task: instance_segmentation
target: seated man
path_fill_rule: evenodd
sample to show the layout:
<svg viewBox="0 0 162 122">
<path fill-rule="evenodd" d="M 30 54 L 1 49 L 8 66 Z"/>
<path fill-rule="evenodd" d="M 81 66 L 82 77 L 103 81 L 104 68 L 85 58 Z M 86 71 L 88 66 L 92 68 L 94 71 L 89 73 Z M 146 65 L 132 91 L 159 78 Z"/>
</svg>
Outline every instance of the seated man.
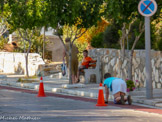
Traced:
<svg viewBox="0 0 162 122">
<path fill-rule="evenodd" d="M 79 76 L 80 76 L 81 72 L 83 72 L 83 69 L 89 69 L 87 68 L 94 65 L 90 65 L 90 63 L 94 63 L 97 61 L 95 60 L 94 60 L 90 57 L 88 57 L 88 52 L 89 51 L 85 50 L 83 52 L 83 59 L 81 65 L 80 67 L 79 65 L 79 69 L 77 74 L 79 74 L 77 75 L 78 81 L 76 82 L 80 82 Z"/>
<path fill-rule="evenodd" d="M 110 92 L 111 90 L 114 96 L 114 103 L 117 104 L 125 104 L 125 103 L 127 100 L 129 105 L 133 104 L 132 103 L 132 100 L 130 95 L 129 94 L 127 98 L 125 95 L 126 95 L 126 88 L 127 90 L 126 82 L 123 80 L 119 78 L 113 77 L 112 78 L 110 73 L 106 73 L 104 76 L 104 83 L 106 95 L 106 99 L 105 103 L 108 103 L 109 91 L 110 88 Z"/>
</svg>

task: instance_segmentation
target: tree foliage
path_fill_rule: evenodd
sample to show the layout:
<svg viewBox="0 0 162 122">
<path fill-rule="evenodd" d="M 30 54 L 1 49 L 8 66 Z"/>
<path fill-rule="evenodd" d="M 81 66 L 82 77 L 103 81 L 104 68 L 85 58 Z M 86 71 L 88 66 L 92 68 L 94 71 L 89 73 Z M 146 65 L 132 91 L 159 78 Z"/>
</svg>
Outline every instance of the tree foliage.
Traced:
<svg viewBox="0 0 162 122">
<path fill-rule="evenodd" d="M 41 31 L 38 27 L 33 34 L 31 41 L 32 42 L 31 45 L 30 53 L 40 53 L 38 54 L 42 55 L 43 45 L 43 35 L 40 34 L 40 30 Z M 18 46 L 19 48 L 15 51 L 20 52 L 27 52 L 27 51 L 29 47 L 29 43 L 23 39 L 20 35 L 18 31 L 14 31 L 16 32 L 16 36 L 18 37 L 17 42 L 18 40 Z M 31 35 L 32 33 L 32 31 L 28 30 L 28 35 Z M 46 44 L 49 42 L 47 41 L 44 43 Z M 24 30 L 19 30 L 22 31 Z"/>
<path fill-rule="evenodd" d="M 11 15 L 8 18 L 8 23 L 12 25 L 14 30 L 18 28 L 21 28 L 25 30 L 28 29 L 32 30 L 34 26 L 38 27 L 42 27 L 42 25 L 46 25 L 46 22 L 44 18 L 45 16 L 47 4 L 45 1 L 39 0 L 23 0 L 19 1 L 15 0 L 8 0 L 8 2 L 9 10 L 11 11 Z"/>
<path fill-rule="evenodd" d="M 119 48 L 119 38 L 118 29 L 119 29 L 118 25 L 114 24 L 112 24 L 108 26 L 104 33 L 104 38 L 103 36 L 104 42 L 105 47 L 110 48 Z"/>
<path fill-rule="evenodd" d="M 71 26 L 75 24 L 76 24 L 77 28 L 88 28 L 96 23 L 96 20 L 99 20 L 101 15 L 103 15 L 103 12 L 100 12 L 100 8 L 102 7 L 103 1 L 104 0 L 97 1 L 99 0 L 66 0 L 68 1 L 62 0 L 58 0 L 52 1 L 54 0 L 48 0 L 50 4 L 49 5 L 49 11 L 52 10 L 48 15 L 50 20 L 50 26 L 57 28 L 58 26 L 58 24 L 63 25 L 67 25 Z"/>
<path fill-rule="evenodd" d="M 105 31 L 105 30 L 109 24 L 110 23 L 103 18 L 101 18 L 101 21 L 97 22 L 97 26 L 93 26 L 87 30 L 87 32 L 81 36 L 78 40 L 79 43 L 83 43 L 86 42 L 90 43 L 93 37 L 100 33 Z"/>
<path fill-rule="evenodd" d="M 9 13 L 7 9 L 6 0 L 1 0 L 0 3 L 0 38 L 4 33 L 5 35 L 6 31 L 10 29 L 10 25 L 8 24 L 7 20 L 6 20 L 9 15 Z"/>
<path fill-rule="evenodd" d="M 4 38 L 2 35 L 0 38 L 0 50 L 4 50 L 4 45 L 7 44 L 8 40 L 8 38 Z"/>
<path fill-rule="evenodd" d="M 0 15 L 3 11 L 5 0 L 0 0 Z"/>
<path fill-rule="evenodd" d="M 125 28 L 128 32 L 128 30 L 131 22 L 132 24 L 134 28 L 135 29 L 131 29 L 134 31 L 133 34 L 131 30 L 131 32 L 128 36 L 128 40 L 130 40 L 129 45 L 129 47 L 133 46 L 132 37 L 134 37 L 139 34 L 138 27 L 139 29 L 137 22 L 138 24 L 140 20 L 141 21 L 144 23 L 144 17 L 139 14 L 137 7 L 139 3 L 139 1 L 129 0 L 106 0 L 107 4 L 107 14 L 105 16 L 106 20 L 107 19 L 112 23 L 118 24 L 120 26 L 119 31 L 120 36 L 122 36 L 122 32 L 123 24 L 125 24 Z M 162 14 L 161 16 L 162 10 L 162 1 L 160 0 L 156 0 L 158 7 L 157 12 L 151 18 L 152 21 L 157 20 L 159 21 L 160 18 L 162 18 Z M 156 45 L 158 41 L 155 41 L 158 36 L 152 30 L 151 34 L 152 46 L 153 48 L 158 47 L 154 45 Z M 143 49 L 145 44 L 144 43 L 143 38 L 144 40 L 144 33 L 139 40 L 139 41 L 136 46 L 137 50 L 138 49 L 142 48 Z M 158 23 L 159 22 L 154 22 L 152 25 L 152 29 L 153 28 L 157 25 L 154 23 Z M 136 22 L 134 24 L 132 22 Z M 158 30 L 157 28 L 154 30 Z M 136 23 L 136 26 L 134 26 L 135 25 Z M 138 19 L 135 19 L 136 18 Z M 135 20 L 137 21 L 134 21 Z"/>
<path fill-rule="evenodd" d="M 73 43 L 78 47 L 79 53 L 78 57 L 79 59 L 80 61 L 83 57 L 82 53 L 83 51 L 84 50 L 88 48 L 88 46 L 91 46 L 92 39 L 94 37 L 100 33 L 100 32 L 104 32 L 104 31 L 109 24 L 104 18 L 102 18 L 100 19 L 102 20 L 97 22 L 97 26 L 93 26 L 87 29 L 87 31 L 79 38 Z M 63 29 L 63 39 L 64 39 L 69 36 L 66 35 L 70 35 L 70 31 L 69 33 L 70 27 L 68 26 L 64 26 Z M 73 32 L 76 32 L 73 30 L 76 30 L 76 26 L 74 25 L 72 28 Z M 82 33 L 86 30 L 84 29 L 83 28 L 81 33 Z M 92 44 L 95 47 L 100 45 L 94 45 Z M 75 33 L 73 33 L 73 38 L 75 35 Z M 98 42 L 100 43 L 99 41 L 101 41 L 100 39 Z M 102 45 L 99 46 L 102 47 Z M 102 39 L 103 41 L 103 38 Z"/>
<path fill-rule="evenodd" d="M 153 49 L 159 50 L 162 51 L 162 2 L 161 5 L 161 11 L 159 15 L 159 17 L 158 17 L 152 21 L 152 33 L 154 34 L 152 34 L 154 37 L 150 39 L 153 40 Z"/>
<path fill-rule="evenodd" d="M 99 48 L 100 48 L 104 47 L 103 40 L 103 32 L 101 32 L 99 33 L 92 38 L 91 43 L 92 47 Z"/>
<path fill-rule="evenodd" d="M 1 36 L 9 29 L 9 25 L 6 20 L 6 18 L 1 16 L 0 21 L 0 36 Z"/>
<path fill-rule="evenodd" d="M 65 46 L 64 41 L 61 35 L 58 32 L 58 37 L 59 35 L 60 39 L 64 45 L 66 52 L 67 55 L 69 55 L 69 69 L 70 73 L 69 78 L 70 83 L 72 83 L 71 78 L 71 50 L 75 40 L 76 40 L 82 36 L 87 30 L 89 28 L 97 24 L 97 21 L 101 20 L 101 16 L 104 14 L 103 8 L 103 6 L 104 0 L 66 0 L 68 1 L 62 0 L 54 0 L 56 1 L 50 0 L 46 0 L 49 2 L 48 11 L 48 19 L 49 25 L 58 31 L 64 27 L 64 26 L 68 26 L 68 30 L 66 35 L 67 37 L 64 36 L 64 38 L 70 38 L 70 47 L 68 52 Z M 75 28 L 72 27 L 75 25 Z"/>
<path fill-rule="evenodd" d="M 11 31 L 19 30 L 18 31 L 20 35 L 23 39 L 25 41 L 29 44 L 29 47 L 27 51 L 25 52 L 27 53 L 25 59 L 26 57 L 26 75 L 29 76 L 28 69 L 28 54 L 30 51 L 32 45 L 32 41 L 31 41 L 35 32 L 35 31 L 38 27 L 42 27 L 47 24 L 45 19 L 43 18 L 47 16 L 46 10 L 47 8 L 47 1 L 39 0 L 20 0 L 22 1 L 14 0 L 7 0 L 6 7 L 10 13 L 10 16 L 7 17 L 7 20 L 10 25 L 12 25 Z M 24 43 L 24 52 L 26 46 L 24 41 Z"/>
<path fill-rule="evenodd" d="M 137 6 L 138 6 L 139 1 L 131 0 L 106 0 L 107 2 L 107 11 L 106 18 L 107 18 L 112 21 L 116 21 L 114 22 L 121 25 L 125 22 L 128 23 L 130 22 L 132 18 L 136 16 L 138 12 Z"/>
</svg>

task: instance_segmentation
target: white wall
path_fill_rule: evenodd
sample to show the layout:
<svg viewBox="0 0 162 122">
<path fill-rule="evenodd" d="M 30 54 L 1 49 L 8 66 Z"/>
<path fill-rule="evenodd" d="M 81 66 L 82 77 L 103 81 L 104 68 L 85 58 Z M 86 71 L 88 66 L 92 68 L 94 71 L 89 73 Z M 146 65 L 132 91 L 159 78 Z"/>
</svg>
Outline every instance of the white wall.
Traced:
<svg viewBox="0 0 162 122">
<path fill-rule="evenodd" d="M 25 57 L 25 53 L 18 53 L 4 52 L 0 52 L 0 73 L 13 74 L 25 74 L 26 76 L 26 71 L 25 66 L 26 68 Z M 45 64 L 40 55 L 36 53 L 29 53 L 28 60 L 28 65 L 29 75 L 31 76 L 35 75 L 38 69 L 38 66 L 41 64 Z"/>
</svg>

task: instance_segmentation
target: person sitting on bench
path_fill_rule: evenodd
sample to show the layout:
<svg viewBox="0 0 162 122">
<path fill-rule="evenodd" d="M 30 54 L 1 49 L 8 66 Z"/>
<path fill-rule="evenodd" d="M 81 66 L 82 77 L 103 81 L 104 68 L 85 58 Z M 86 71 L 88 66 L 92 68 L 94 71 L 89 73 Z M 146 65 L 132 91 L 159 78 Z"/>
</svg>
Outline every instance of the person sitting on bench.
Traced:
<svg viewBox="0 0 162 122">
<path fill-rule="evenodd" d="M 89 69 L 87 68 L 92 66 L 92 67 L 96 66 L 94 64 L 90 65 L 90 63 L 96 63 L 97 60 L 93 60 L 92 58 L 88 56 L 88 52 L 89 51 L 85 50 L 83 52 L 83 59 L 81 65 L 81 67 L 80 65 L 78 71 L 77 75 L 78 81 L 77 80 L 78 84 L 80 81 L 79 77 L 81 73 L 81 71 L 82 73 L 84 69 Z"/>
</svg>

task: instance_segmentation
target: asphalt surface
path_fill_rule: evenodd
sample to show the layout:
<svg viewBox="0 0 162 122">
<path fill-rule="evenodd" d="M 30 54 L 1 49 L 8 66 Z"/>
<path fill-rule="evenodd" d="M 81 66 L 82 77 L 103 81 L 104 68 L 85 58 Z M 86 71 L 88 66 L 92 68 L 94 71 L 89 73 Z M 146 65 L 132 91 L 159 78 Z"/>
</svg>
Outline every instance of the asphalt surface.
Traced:
<svg viewBox="0 0 162 122">
<path fill-rule="evenodd" d="M 0 121 L 5 122 L 9 121 L 16 122 L 25 121 L 52 122 L 77 122 L 84 121 L 103 122 L 112 121 L 116 122 L 121 121 L 119 122 L 131 121 L 129 122 L 137 121 L 135 122 L 141 121 L 145 121 L 150 122 L 148 121 L 160 122 L 162 119 L 162 110 L 160 109 L 147 107 L 136 105 L 116 105 L 111 102 L 109 103 L 107 107 L 98 107 L 96 106 L 97 100 L 88 98 L 72 96 L 65 95 L 52 93 L 46 93 L 47 97 L 37 97 L 37 91 L 36 91 L 25 89 L 16 88 L 0 86 Z"/>
</svg>

